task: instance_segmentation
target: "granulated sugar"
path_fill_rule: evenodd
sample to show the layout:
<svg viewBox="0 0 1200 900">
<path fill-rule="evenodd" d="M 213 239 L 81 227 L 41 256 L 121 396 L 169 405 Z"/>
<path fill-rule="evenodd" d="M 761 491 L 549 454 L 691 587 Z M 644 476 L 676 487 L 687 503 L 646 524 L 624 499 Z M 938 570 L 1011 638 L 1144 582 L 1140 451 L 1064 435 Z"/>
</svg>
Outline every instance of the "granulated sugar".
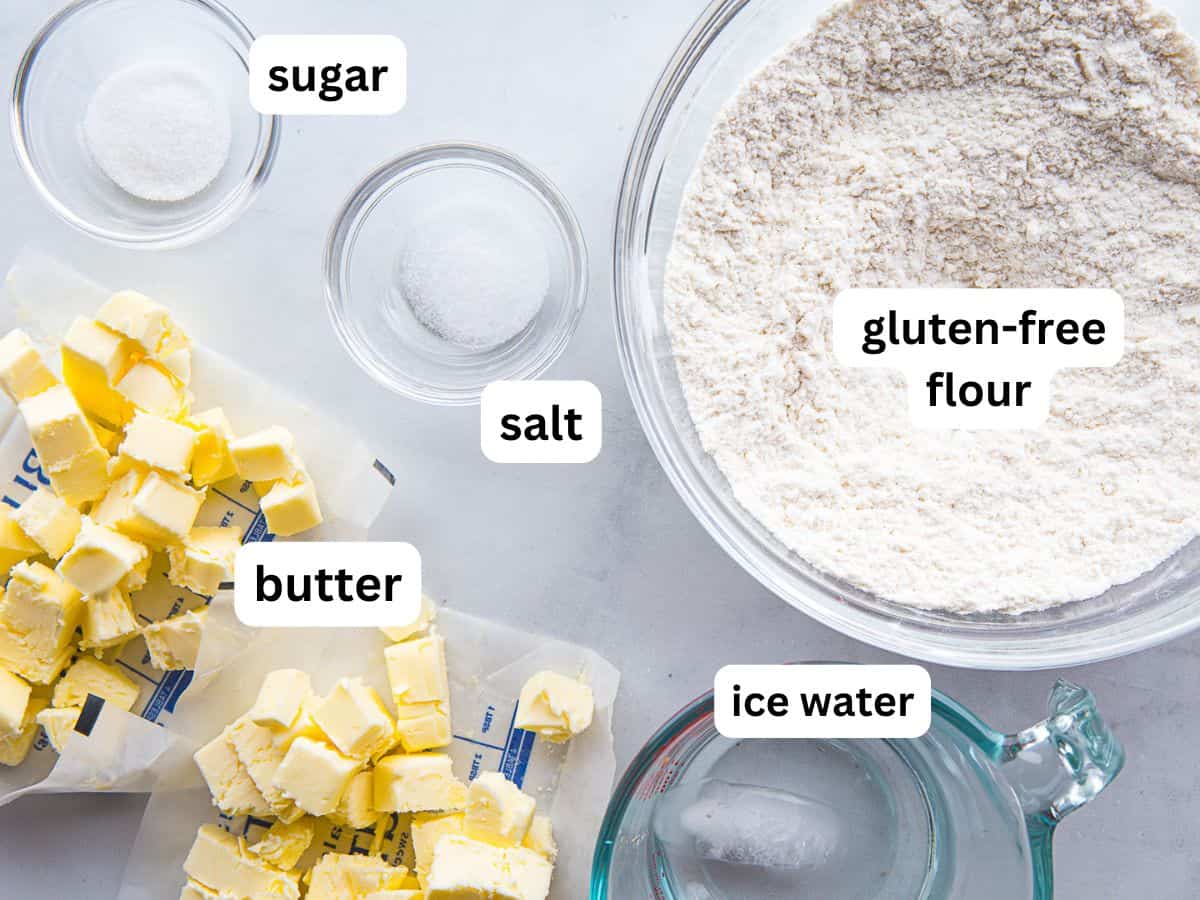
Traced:
<svg viewBox="0 0 1200 900">
<path fill-rule="evenodd" d="M 1027 611 L 1094 596 L 1151 569 L 1200 534 L 1200 77 L 1194 48 L 1169 19 L 1137 0 L 924 0 L 865 0 L 838 9 L 748 81 L 717 122 L 682 209 L 666 276 L 667 316 L 680 377 L 701 439 L 746 509 L 816 567 L 885 598 L 915 606 L 963 611 Z M 1126 355 L 1116 368 L 1065 370 L 1054 380 L 1050 421 L 1036 432 L 922 432 L 910 427 L 901 376 L 892 372 L 841 369 L 830 354 L 830 305 L 847 287 L 964 287 L 1105 287 L 1122 293 L 1128 314 Z"/>
</svg>

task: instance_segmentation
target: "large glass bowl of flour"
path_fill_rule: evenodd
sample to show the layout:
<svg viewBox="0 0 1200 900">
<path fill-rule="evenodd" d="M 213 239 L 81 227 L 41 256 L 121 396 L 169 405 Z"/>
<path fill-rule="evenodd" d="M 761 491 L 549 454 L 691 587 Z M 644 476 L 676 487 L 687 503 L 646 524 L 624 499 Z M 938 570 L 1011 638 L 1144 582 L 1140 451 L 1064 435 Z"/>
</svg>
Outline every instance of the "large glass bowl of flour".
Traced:
<svg viewBox="0 0 1200 900">
<path fill-rule="evenodd" d="M 787 546 L 736 498 L 728 477 L 705 448 L 692 417 L 667 324 L 664 276 L 690 179 L 724 106 L 769 58 L 810 29 L 830 8 L 829 3 L 800 0 L 720 0 L 712 4 L 684 39 L 667 66 L 645 110 L 628 159 L 617 213 L 614 259 L 617 328 L 623 366 L 639 416 L 655 452 L 686 503 L 718 543 L 763 584 L 802 611 L 848 635 L 893 651 L 944 664 L 985 668 L 1030 669 L 1080 664 L 1124 655 L 1171 639 L 1200 626 L 1200 541 L 1193 540 L 1151 570 L 1094 596 L 1020 613 L 921 608 L 919 604 L 894 602 L 827 573 Z M 1185 32 L 1200 35 L 1200 11 L 1178 0 L 1158 4 L 1177 16 Z M 980 579 L 988 578 L 988 554 L 980 552 Z"/>
</svg>

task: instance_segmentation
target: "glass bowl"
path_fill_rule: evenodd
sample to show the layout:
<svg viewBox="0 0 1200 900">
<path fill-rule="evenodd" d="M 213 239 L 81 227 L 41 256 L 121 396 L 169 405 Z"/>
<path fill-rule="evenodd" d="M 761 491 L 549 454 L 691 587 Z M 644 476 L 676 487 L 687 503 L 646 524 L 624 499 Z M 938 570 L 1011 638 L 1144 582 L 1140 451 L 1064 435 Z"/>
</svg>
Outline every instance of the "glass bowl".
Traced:
<svg viewBox="0 0 1200 900">
<path fill-rule="evenodd" d="M 618 205 L 614 242 L 615 313 L 621 359 L 633 401 L 651 445 L 680 495 L 717 543 L 761 583 L 801 611 L 849 636 L 904 655 L 956 666 L 1004 669 L 1033 669 L 1081 664 L 1127 654 L 1171 639 L 1200 626 L 1200 539 L 1152 571 L 1099 597 L 1020 616 L 967 615 L 919 610 L 891 603 L 819 571 L 782 544 L 737 502 L 724 476 L 700 445 L 677 375 L 663 315 L 662 276 L 683 192 L 716 116 L 747 76 L 830 8 L 827 0 L 716 0 L 686 36 L 666 68 L 645 109 L 628 158 Z M 1173 4 L 1185 28 L 1200 29 L 1200 11 Z"/>
<path fill-rule="evenodd" d="M 269 174 L 278 148 L 280 129 L 277 117 L 259 115 L 248 100 L 248 54 L 254 35 L 233 13 L 215 0 L 81 0 L 62 9 L 37 34 L 21 61 L 15 77 L 10 110 L 11 128 L 18 161 L 39 193 L 57 214 L 75 227 L 98 238 L 123 246 L 160 249 L 190 244 L 225 227 L 247 207 Z M 122 190 L 101 171 L 84 140 L 82 124 L 88 105 L 97 88 L 115 73 L 141 62 L 178 64 L 204 74 L 231 117 L 230 156 L 215 179 L 199 192 L 183 200 L 162 203 L 143 200 Z"/>
<path fill-rule="evenodd" d="M 378 168 L 349 195 L 331 230 L 325 254 L 325 290 L 330 317 L 340 341 L 356 363 L 384 387 L 424 402 L 448 405 L 477 404 L 484 386 L 494 381 L 536 379 L 559 357 L 576 329 L 586 298 L 586 253 L 580 228 L 566 201 L 546 177 L 505 151 L 480 145 L 447 143 L 418 148 Z M 540 308 L 526 326 L 510 338 L 492 346 L 465 346 L 439 337 L 419 322 L 396 284 L 400 247 L 406 236 L 435 216 L 438 229 L 453 228 L 455 215 L 494 214 L 527 231 L 544 250 L 549 285 Z"/>
</svg>

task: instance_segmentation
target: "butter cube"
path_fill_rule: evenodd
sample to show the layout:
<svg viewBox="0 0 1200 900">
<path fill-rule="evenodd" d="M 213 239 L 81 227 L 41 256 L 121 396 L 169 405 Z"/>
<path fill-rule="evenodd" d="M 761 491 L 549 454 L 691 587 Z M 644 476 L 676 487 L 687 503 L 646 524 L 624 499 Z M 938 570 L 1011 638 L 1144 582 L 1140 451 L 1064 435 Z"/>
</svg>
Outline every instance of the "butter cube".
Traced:
<svg viewBox="0 0 1200 900">
<path fill-rule="evenodd" d="M 558 850 L 554 837 L 551 819 L 544 815 L 535 815 L 528 832 L 522 842 L 522 846 L 538 854 L 552 864 L 556 861 Z"/>
<path fill-rule="evenodd" d="M 190 385 L 192 373 L 192 357 L 190 348 L 182 348 L 173 351 L 161 357 L 159 361 L 174 377 L 186 387 Z"/>
<path fill-rule="evenodd" d="M 271 808 L 238 757 L 226 730 L 195 753 L 194 759 L 208 787 L 215 806 L 228 816 L 250 815 L 263 818 L 273 815 Z"/>
<path fill-rule="evenodd" d="M 305 671 L 294 669 L 274 670 L 265 677 L 253 706 L 247 715 L 249 719 L 259 726 L 277 729 L 288 729 L 297 721 L 305 701 L 312 692 L 310 676 Z"/>
<path fill-rule="evenodd" d="M 214 825 L 203 825 L 200 829 L 183 867 L 186 874 L 192 879 L 215 890 L 221 897 L 244 898 L 284 898 L 288 900 L 299 900 L 299 874 L 284 872 L 249 853 L 236 838 Z"/>
<path fill-rule="evenodd" d="M 12 513 L 12 517 L 22 531 L 38 545 L 44 553 L 55 559 L 62 557 L 72 546 L 82 526 L 82 517 L 75 509 L 49 491 L 39 490 L 26 499 L 19 508 Z"/>
<path fill-rule="evenodd" d="M 552 864 L 536 852 L 523 848 L 511 848 L 504 851 L 509 878 L 516 897 L 522 900 L 546 900 L 549 894 L 553 871 Z"/>
<path fill-rule="evenodd" d="M 52 570 L 40 563 L 21 562 L 14 566 L 0 606 L 0 665 L 35 683 L 46 684 L 61 672 L 71 655 L 73 637 L 83 614 L 81 595 Z"/>
<path fill-rule="evenodd" d="M 360 678 L 342 678 L 335 686 L 328 696 L 315 707 L 312 717 L 328 738 L 344 755 L 359 759 L 371 757 L 390 748 L 394 742 L 394 723 L 377 692 Z"/>
<path fill-rule="evenodd" d="M 552 742 L 563 742 L 585 730 L 591 724 L 594 710 L 594 701 L 591 689 L 581 682 L 550 671 L 543 671 L 532 676 L 522 688 L 515 723 L 517 728 L 533 731 Z"/>
<path fill-rule="evenodd" d="M 425 895 L 428 900 L 544 900 L 548 896 L 552 870 L 550 864 L 536 854 L 521 848 L 502 849 L 464 837 L 451 835 L 440 841 L 435 851 Z"/>
<path fill-rule="evenodd" d="M 150 467 L 181 476 L 188 476 L 197 439 L 196 432 L 184 425 L 151 413 L 136 412 L 125 433 L 125 438 L 119 449 L 119 455 Z"/>
<path fill-rule="evenodd" d="M 232 581 L 237 550 L 241 544 L 241 529 L 235 526 L 222 527 L 194 527 L 182 545 L 174 545 L 168 548 L 169 566 L 168 578 L 171 583 L 206 597 L 214 597 L 223 582 Z"/>
<path fill-rule="evenodd" d="M 488 772 L 479 775 L 469 787 L 464 824 L 464 834 L 468 837 L 502 847 L 513 847 L 521 844 L 530 828 L 534 815 L 536 802 L 498 772 Z"/>
<path fill-rule="evenodd" d="M 100 498 L 106 493 L 111 481 L 109 468 L 111 457 L 103 447 L 96 445 L 78 454 L 65 463 L 47 467 L 45 471 L 55 492 L 70 505 L 77 507 Z"/>
<path fill-rule="evenodd" d="M 189 670 L 195 667 L 207 614 L 207 609 L 183 613 L 147 626 L 142 629 L 152 665 L 163 671 Z"/>
<path fill-rule="evenodd" d="M 330 820 L 354 829 L 365 829 L 374 824 L 379 817 L 374 807 L 374 779 L 373 770 L 362 770 L 354 776 L 339 802 L 337 809 L 330 816 Z"/>
<path fill-rule="evenodd" d="M 0 665 L 8 669 L 35 684 L 48 685 L 65 669 L 71 657 L 73 649 L 69 644 L 57 652 L 49 653 L 33 648 L 26 636 L 15 631 L 9 626 L 0 621 Z"/>
<path fill-rule="evenodd" d="M 403 866 L 393 866 L 382 858 L 332 852 L 324 855 L 310 873 L 306 900 L 348 900 L 383 890 L 398 890 L 408 877 L 408 869 Z"/>
<path fill-rule="evenodd" d="M 111 429 L 92 417 L 88 416 L 89 423 L 101 447 L 110 455 L 116 452 L 123 437 L 123 432 Z"/>
<path fill-rule="evenodd" d="M 189 408 L 190 400 L 185 385 L 160 363 L 151 359 L 143 359 L 132 366 L 116 384 L 117 391 L 135 409 L 167 419 L 176 419 L 185 414 Z"/>
<path fill-rule="evenodd" d="M 138 564 L 133 567 L 122 580 L 119 586 L 125 592 L 130 594 L 142 589 L 146 584 L 153 561 L 153 554 L 148 553 L 146 557 Z"/>
<path fill-rule="evenodd" d="M 53 695 L 53 706 L 60 708 L 74 706 L 82 707 L 89 694 L 98 696 L 126 711 L 130 711 L 139 697 L 140 688 L 115 665 L 102 662 L 91 656 L 80 656 L 71 666 L 55 687 Z"/>
<path fill-rule="evenodd" d="M 18 407 L 26 424 L 41 466 L 44 470 L 60 469 L 68 464 L 77 456 L 99 446 L 99 442 L 79 404 L 66 386 L 57 385 L 22 401 Z"/>
<path fill-rule="evenodd" d="M 16 766 L 21 764 L 28 755 L 38 732 L 37 716 L 47 705 L 47 701 L 43 698 L 32 698 L 26 710 L 26 718 L 20 730 L 14 734 L 0 737 L 0 765 L 9 766 Z"/>
<path fill-rule="evenodd" d="M 278 868 L 285 871 L 295 868 L 312 843 L 316 832 L 316 821 L 309 816 L 292 823 L 275 822 L 257 843 L 250 845 L 248 849 L 250 853 Z"/>
<path fill-rule="evenodd" d="M 255 724 L 244 716 L 228 727 L 227 735 L 239 759 L 266 800 L 275 816 L 282 821 L 290 823 L 302 817 L 304 813 L 280 790 L 274 786 L 275 776 L 284 758 L 288 745 L 277 744 L 273 737 L 272 732 Z"/>
<path fill-rule="evenodd" d="M 25 723 L 26 714 L 32 693 L 30 685 L 21 678 L 5 669 L 0 668 L 0 737 L 12 736 L 20 732 Z"/>
<path fill-rule="evenodd" d="M 44 708 L 36 715 L 36 721 L 43 729 L 53 749 L 59 754 L 63 752 L 82 711 L 82 707 L 66 707 L 62 708 Z"/>
<path fill-rule="evenodd" d="M 310 479 L 306 475 L 296 483 L 278 482 L 261 498 L 260 508 L 266 518 L 268 527 L 273 534 L 283 537 L 291 536 L 321 525 L 323 518 L 315 488 Z"/>
<path fill-rule="evenodd" d="M 422 889 L 427 889 L 429 873 L 433 860 L 434 850 L 441 839 L 449 835 L 462 836 L 465 816 L 461 812 L 432 814 L 425 813 L 413 815 L 411 829 L 416 871 Z"/>
<path fill-rule="evenodd" d="M 63 379 L 80 405 L 91 415 L 110 426 L 120 427 L 129 420 L 132 410 L 128 402 L 113 387 L 135 360 L 136 347 L 123 337 L 100 324 L 84 317 L 76 317 L 62 341 L 62 357 Z"/>
<path fill-rule="evenodd" d="M 384 652 L 386 667 L 394 701 L 398 706 L 432 701 L 449 702 L 449 688 L 444 639 L 441 635 L 431 635 L 426 637 L 407 641 L 387 647 Z"/>
<path fill-rule="evenodd" d="M 119 586 L 108 591 L 85 597 L 82 626 L 83 636 L 79 646 L 84 650 L 95 650 L 106 649 L 120 645 L 131 639 L 140 632 L 140 626 L 135 616 L 127 593 Z"/>
<path fill-rule="evenodd" d="M 339 801 L 354 774 L 362 767 L 360 761 L 348 757 L 324 742 L 301 736 L 292 743 L 278 769 L 273 782 L 274 786 L 304 811 L 315 816 L 324 816 L 335 811 Z"/>
<path fill-rule="evenodd" d="M 178 480 L 152 470 L 146 477 L 133 497 L 129 508 L 130 518 L 125 521 L 125 529 L 118 523 L 115 527 L 156 547 L 184 541 L 193 528 L 197 516 L 206 496 L 205 489 L 197 491 Z"/>
<path fill-rule="evenodd" d="M 390 641 L 397 642 L 405 641 L 426 631 L 432 624 L 436 617 L 436 607 L 428 596 L 422 595 L 421 604 L 417 618 L 407 626 L 397 626 L 381 627 L 381 630 Z"/>
<path fill-rule="evenodd" d="M 92 508 L 90 514 L 94 521 L 130 535 L 134 518 L 132 507 L 133 500 L 145 479 L 146 474 L 141 468 L 132 467 L 117 476 L 111 483 L 105 494 Z"/>
<path fill-rule="evenodd" d="M 229 900 L 228 895 L 223 895 L 192 879 L 188 878 L 180 895 L 179 900 Z"/>
<path fill-rule="evenodd" d="M 0 384 L 14 402 L 19 402 L 42 392 L 58 384 L 58 379 L 45 364 L 29 336 L 21 329 L 14 329 L 0 340 Z"/>
<path fill-rule="evenodd" d="M 6 504 L 0 504 L 0 573 L 6 574 L 17 563 L 43 552 L 38 544 L 33 541 L 21 528 L 14 517 L 14 511 Z"/>
<path fill-rule="evenodd" d="M 386 756 L 375 767 L 375 808 L 381 812 L 421 812 L 458 810 L 464 808 L 467 797 L 467 787 L 454 776 L 451 758 L 445 754 L 431 753 Z"/>
<path fill-rule="evenodd" d="M 299 458 L 296 453 L 294 437 L 288 430 L 280 426 L 273 426 L 231 441 L 229 447 L 238 475 L 245 480 L 254 481 L 293 480 L 300 472 Z"/>
<path fill-rule="evenodd" d="M 135 342 L 145 354 L 160 358 L 167 357 L 177 351 L 190 346 L 190 339 L 172 318 L 164 306 L 135 291 L 125 290 L 115 294 L 103 304 L 96 316 L 97 321 L 113 331 Z"/>
<path fill-rule="evenodd" d="M 192 483 L 197 486 L 214 484 L 235 476 L 237 471 L 229 446 L 235 439 L 232 427 L 222 408 L 214 408 L 193 415 L 185 423 L 198 433 L 191 468 Z"/>
<path fill-rule="evenodd" d="M 408 704 L 397 707 L 396 737 L 406 753 L 414 753 L 448 746 L 453 740 L 450 712 L 446 704 L 436 701 L 426 703 Z"/>
<path fill-rule="evenodd" d="M 63 556 L 58 568 L 59 573 L 84 595 L 102 594 L 116 587 L 134 567 L 142 563 L 149 555 L 145 546 L 106 526 L 98 524 L 83 516 L 82 525 L 70 550 Z"/>
</svg>

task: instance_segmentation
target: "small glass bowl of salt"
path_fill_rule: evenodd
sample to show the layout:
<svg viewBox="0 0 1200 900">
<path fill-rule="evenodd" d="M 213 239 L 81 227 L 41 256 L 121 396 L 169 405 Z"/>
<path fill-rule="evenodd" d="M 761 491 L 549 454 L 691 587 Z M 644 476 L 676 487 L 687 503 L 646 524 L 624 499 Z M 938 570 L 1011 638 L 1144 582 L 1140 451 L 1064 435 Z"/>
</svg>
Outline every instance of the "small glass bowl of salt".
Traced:
<svg viewBox="0 0 1200 900">
<path fill-rule="evenodd" d="M 506 152 L 475 144 L 442 144 L 416 149 L 374 171 L 352 192 L 332 227 L 325 257 L 325 289 L 332 322 L 343 345 L 358 364 L 384 387 L 424 402 L 451 405 L 477 404 L 484 387 L 494 381 L 536 379 L 559 357 L 576 329 L 586 298 L 586 256 L 580 228 L 565 200 L 545 177 Z"/>
<path fill-rule="evenodd" d="M 190 244 L 225 227 L 245 209 L 265 180 L 274 161 L 280 133 L 278 118 L 258 114 L 248 101 L 248 53 L 254 37 L 244 23 L 216 0 L 82 0 L 61 10 L 37 34 L 20 63 L 14 83 L 10 121 L 18 159 L 31 182 L 54 211 L 73 226 L 100 239 L 125 246 L 158 249 Z"/>
</svg>

